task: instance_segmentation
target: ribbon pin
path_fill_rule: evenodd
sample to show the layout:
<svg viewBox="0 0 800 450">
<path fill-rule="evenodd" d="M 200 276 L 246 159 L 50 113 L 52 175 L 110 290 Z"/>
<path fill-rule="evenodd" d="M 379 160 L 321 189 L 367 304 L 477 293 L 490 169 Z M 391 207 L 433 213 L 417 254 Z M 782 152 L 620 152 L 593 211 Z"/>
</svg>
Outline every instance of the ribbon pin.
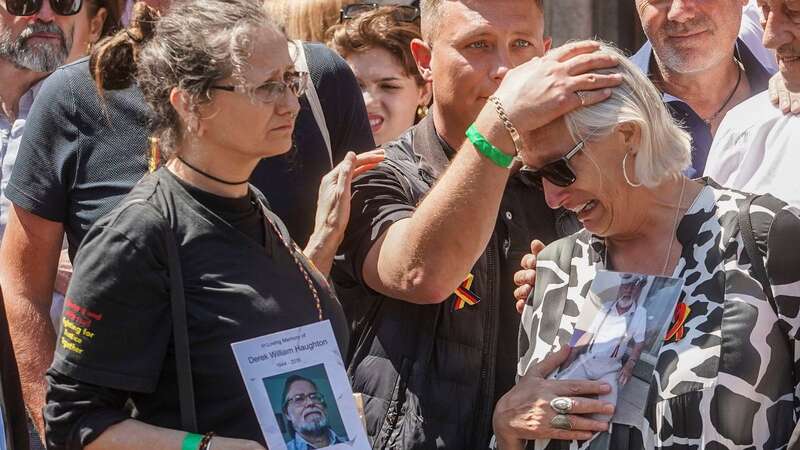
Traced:
<svg viewBox="0 0 800 450">
<path fill-rule="evenodd" d="M 685 323 L 692 309 L 684 303 L 681 303 L 677 305 L 674 315 L 673 321 L 674 321 L 673 325 L 669 330 L 665 338 L 665 342 L 669 342 L 671 340 L 679 341 L 683 339 L 685 335 Z"/>
<path fill-rule="evenodd" d="M 480 297 L 474 292 L 471 289 L 475 277 L 470 273 L 458 288 L 455 290 L 454 295 L 456 296 L 453 308 L 456 311 L 465 308 L 467 305 L 472 306 L 480 302 Z"/>
</svg>

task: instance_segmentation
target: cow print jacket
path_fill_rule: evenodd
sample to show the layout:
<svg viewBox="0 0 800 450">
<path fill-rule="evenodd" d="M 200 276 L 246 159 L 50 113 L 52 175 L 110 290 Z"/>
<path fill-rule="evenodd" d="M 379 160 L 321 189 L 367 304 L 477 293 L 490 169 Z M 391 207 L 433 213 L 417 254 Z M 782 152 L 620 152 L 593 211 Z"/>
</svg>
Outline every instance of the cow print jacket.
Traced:
<svg viewBox="0 0 800 450">
<path fill-rule="evenodd" d="M 528 442 L 528 448 L 551 450 L 610 448 L 616 450 L 665 449 L 673 450 L 772 449 L 786 448 L 800 412 L 798 377 L 800 367 L 800 211 L 770 196 L 758 197 L 751 209 L 751 219 L 765 262 L 777 310 L 772 305 L 750 269 L 750 259 L 745 251 L 738 224 L 738 205 L 746 199 L 745 194 L 719 187 L 707 179 L 706 185 L 680 222 L 677 233 L 683 252 L 672 276 L 683 278 L 685 283 L 680 299 L 690 310 L 681 339 L 665 342 L 657 359 L 640 427 L 612 426 L 611 435 L 585 442 L 551 441 Z M 604 244 L 602 239 L 583 230 L 549 246 L 538 257 L 536 287 L 523 313 L 520 335 L 519 376 L 532 364 L 567 344 L 596 271 L 604 268 Z"/>
</svg>

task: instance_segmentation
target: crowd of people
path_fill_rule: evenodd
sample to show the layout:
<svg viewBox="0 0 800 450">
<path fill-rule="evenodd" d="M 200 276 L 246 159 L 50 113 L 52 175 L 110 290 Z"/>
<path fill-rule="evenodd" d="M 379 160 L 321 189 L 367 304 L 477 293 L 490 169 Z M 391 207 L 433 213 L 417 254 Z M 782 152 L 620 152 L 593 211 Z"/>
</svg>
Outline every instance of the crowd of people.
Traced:
<svg viewBox="0 0 800 450">
<path fill-rule="evenodd" d="M 578 40 L 556 48 L 545 32 L 545 0 L 385 0 L 374 3 L 326 0 L 0 0 L 0 319 L 0 449 L 265 449 L 267 445 L 231 349 L 233 343 L 325 320 L 330 321 L 352 388 L 363 397 L 364 426 L 374 449 L 597 449 L 604 431 L 606 449 L 800 449 L 800 186 L 792 174 L 800 165 L 800 0 L 635 0 L 647 43 L 630 57 L 610 43 Z M 671 329 L 646 380 L 650 383 L 643 413 L 628 424 L 613 423 L 618 386 L 584 371 L 565 380 L 549 376 L 570 359 L 570 340 L 594 279 L 603 270 L 672 277 L 684 282 Z M 280 403 L 293 431 L 289 449 L 329 448 L 346 441 L 325 422 L 305 423 L 307 411 L 325 417 L 329 405 L 313 379 L 287 378 Z M 632 358 L 614 361 L 629 380 L 644 346 L 642 332 L 624 341 L 639 345 Z"/>
</svg>

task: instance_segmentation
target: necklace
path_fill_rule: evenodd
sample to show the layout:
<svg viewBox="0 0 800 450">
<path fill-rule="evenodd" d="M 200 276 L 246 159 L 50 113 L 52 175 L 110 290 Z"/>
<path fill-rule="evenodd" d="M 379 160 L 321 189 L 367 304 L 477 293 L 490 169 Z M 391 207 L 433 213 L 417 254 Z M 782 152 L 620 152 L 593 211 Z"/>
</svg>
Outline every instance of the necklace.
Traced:
<svg viewBox="0 0 800 450">
<path fill-rule="evenodd" d="M 293 259 L 298 269 L 303 276 L 315 302 L 315 306 L 318 314 L 318 320 L 323 321 L 323 315 L 320 297 L 308 271 L 300 260 L 292 246 L 284 237 L 273 220 L 269 217 L 263 204 L 261 206 L 264 219 L 268 222 L 274 232 L 290 255 Z"/>
<path fill-rule="evenodd" d="M 214 181 L 227 185 L 232 185 L 230 186 L 245 184 L 249 182 L 249 178 L 243 181 L 232 182 L 214 176 L 208 173 L 203 171 L 189 163 L 184 159 L 181 156 L 177 155 L 177 159 L 181 161 L 185 165 L 197 173 Z"/>
<path fill-rule="evenodd" d="M 737 81 L 733 89 L 725 101 L 717 112 L 707 119 L 702 120 L 710 127 L 713 123 L 728 105 L 733 98 L 739 87 L 742 79 L 742 73 L 744 70 L 742 63 L 738 59 L 734 57 L 734 61 L 737 67 Z"/>
<path fill-rule="evenodd" d="M 675 231 L 677 230 L 678 222 L 680 214 L 681 206 L 683 202 L 686 184 L 686 179 L 684 176 L 682 180 L 681 190 L 678 202 L 675 207 L 675 211 L 672 229 L 668 241 L 669 242 L 664 262 L 661 273 L 661 275 L 666 276 L 673 245 Z M 608 266 L 608 243 L 604 240 L 604 263 Z"/>
</svg>

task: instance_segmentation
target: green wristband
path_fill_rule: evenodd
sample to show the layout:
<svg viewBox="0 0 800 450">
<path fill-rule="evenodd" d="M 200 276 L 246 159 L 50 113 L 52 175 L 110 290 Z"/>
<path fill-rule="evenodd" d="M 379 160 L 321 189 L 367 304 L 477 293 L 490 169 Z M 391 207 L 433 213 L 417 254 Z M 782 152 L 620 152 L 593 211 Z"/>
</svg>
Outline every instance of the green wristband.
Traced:
<svg viewBox="0 0 800 450">
<path fill-rule="evenodd" d="M 466 130 L 466 135 L 477 151 L 487 158 L 499 167 L 506 169 L 510 168 L 515 158 L 503 152 L 498 148 L 493 145 L 476 129 L 474 123 Z"/>
<path fill-rule="evenodd" d="M 203 437 L 202 435 L 191 433 L 187 433 L 183 441 L 181 450 L 198 450 Z"/>
</svg>

